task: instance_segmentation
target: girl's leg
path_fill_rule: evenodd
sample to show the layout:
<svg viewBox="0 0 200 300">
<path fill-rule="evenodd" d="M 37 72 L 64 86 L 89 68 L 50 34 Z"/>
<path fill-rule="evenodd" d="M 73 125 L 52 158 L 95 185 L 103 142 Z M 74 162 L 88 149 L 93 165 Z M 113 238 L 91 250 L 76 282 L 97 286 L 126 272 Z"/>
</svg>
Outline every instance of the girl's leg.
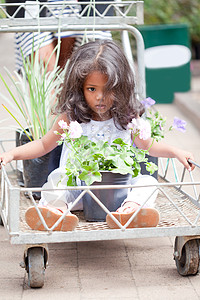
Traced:
<svg viewBox="0 0 200 300">
<path fill-rule="evenodd" d="M 76 198 L 80 193 L 80 191 L 75 195 L 64 189 L 66 186 L 66 176 L 64 171 L 62 168 L 58 168 L 49 175 L 48 180 L 43 186 L 44 191 L 42 191 L 42 197 L 39 203 L 38 207 L 46 223 L 49 228 L 53 226 L 58 219 L 66 212 L 67 208 Z M 33 205 L 32 207 L 28 208 L 25 214 L 25 219 L 27 223 L 32 229 L 37 230 L 46 230 L 43 224 L 36 209 Z M 78 223 L 78 218 L 73 214 L 70 211 L 54 230 L 59 231 L 69 231 L 74 230 Z M 63 189 L 64 190 L 58 190 L 58 188 Z"/>
<path fill-rule="evenodd" d="M 141 175 L 135 178 L 134 178 L 132 183 L 136 186 L 143 186 L 145 187 L 132 188 L 127 197 L 120 207 L 117 211 L 111 214 L 123 225 L 125 225 L 132 215 L 138 210 L 137 214 L 128 226 L 128 228 L 147 227 L 154 227 L 158 225 L 159 219 L 159 212 L 154 208 L 157 195 L 158 192 L 156 186 L 151 186 L 147 187 L 147 185 L 156 185 L 157 181 L 155 178 L 148 175 Z M 119 228 L 112 218 L 108 214 L 106 219 L 107 223 L 110 228 Z"/>
<path fill-rule="evenodd" d="M 67 177 L 65 173 L 65 168 L 60 167 L 52 171 L 48 177 L 47 181 L 43 186 L 43 190 L 41 193 L 41 199 L 39 203 L 41 205 L 46 206 L 46 205 L 61 209 L 61 210 L 65 210 L 68 207 L 72 208 L 71 207 L 75 201 L 82 191 L 80 190 L 76 190 L 72 191 L 66 190 L 67 184 Z M 79 202 L 70 210 L 82 210 L 83 208 L 82 202 L 80 198 Z M 76 185 L 80 185 L 78 181 Z"/>
<path fill-rule="evenodd" d="M 128 211 L 128 207 L 133 208 L 138 208 L 138 206 L 141 206 L 153 208 L 155 205 L 155 201 L 157 197 L 158 191 L 155 185 L 159 182 L 153 177 L 149 175 L 140 175 L 138 176 L 132 180 L 131 184 L 133 184 L 136 188 L 132 188 L 129 192 L 127 197 L 122 204 L 118 211 L 122 211 L 127 208 Z M 137 188 L 137 186 L 145 186 L 143 187 L 139 187 Z M 148 185 L 152 185 L 153 186 L 148 186 Z"/>
</svg>

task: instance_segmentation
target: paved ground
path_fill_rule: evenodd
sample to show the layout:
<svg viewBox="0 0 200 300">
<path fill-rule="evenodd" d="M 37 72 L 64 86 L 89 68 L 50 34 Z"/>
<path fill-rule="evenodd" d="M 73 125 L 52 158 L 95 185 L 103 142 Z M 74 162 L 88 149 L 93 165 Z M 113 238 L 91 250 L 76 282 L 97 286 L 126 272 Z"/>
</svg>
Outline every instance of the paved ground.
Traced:
<svg viewBox="0 0 200 300">
<path fill-rule="evenodd" d="M 11 245 L 7 238 L 4 227 L 0 227 L 0 264 L 1 268 L 0 277 L 0 299 L 5 300 L 11 299 L 20 300 L 36 299 L 40 300 L 51 299 L 77 299 L 82 300 L 91 299 L 95 300 L 102 299 L 120 299 L 118 300 L 138 299 L 142 300 L 149 299 L 157 300 L 164 299 L 176 300 L 183 299 L 200 299 L 200 279 L 199 275 L 187 277 L 181 277 L 177 272 L 173 258 L 173 248 L 174 238 L 168 237 L 126 240 L 105 241 L 70 243 L 49 244 L 49 250 L 50 258 L 45 277 L 45 286 L 41 289 L 30 289 L 27 284 L 27 276 L 24 269 L 20 268 L 19 264 L 22 260 L 24 247 L 20 245 Z M 189 118 L 180 111 L 175 104 L 164 104 L 157 107 L 167 118 L 169 126 L 175 116 L 188 120 L 187 132 L 183 134 L 176 132 L 166 134 L 166 140 L 171 143 L 178 146 L 192 151 L 194 154 L 198 163 L 200 163 L 200 139 L 199 132 L 192 122 L 193 118 Z M 14 70 L 13 45 L 12 34 L 0 34 L 0 73 L 4 73 L 2 67 L 6 65 L 10 70 Z M 7 115 L 0 107 L 1 121 L 0 139 L 15 137 L 8 127 L 11 119 L 4 121 Z M 194 174 L 199 181 L 200 174 L 197 169 Z M 5 90 L 0 83 L 0 92 L 5 93 Z"/>
</svg>

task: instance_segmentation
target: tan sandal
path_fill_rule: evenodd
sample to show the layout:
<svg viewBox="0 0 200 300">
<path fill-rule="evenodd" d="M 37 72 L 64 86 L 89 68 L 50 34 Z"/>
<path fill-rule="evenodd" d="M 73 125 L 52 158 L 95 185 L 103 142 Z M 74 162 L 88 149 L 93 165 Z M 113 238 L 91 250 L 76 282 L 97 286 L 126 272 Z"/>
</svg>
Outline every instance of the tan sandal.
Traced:
<svg viewBox="0 0 200 300">
<path fill-rule="evenodd" d="M 152 208 L 141 208 L 141 209 L 134 219 L 130 223 L 127 228 L 134 228 L 151 227 L 155 227 L 158 225 L 159 221 L 159 213 L 156 209 Z M 120 210 L 120 212 L 116 211 L 111 213 L 123 226 L 127 223 L 130 218 L 135 212 L 135 210 L 131 212 L 130 211 L 130 207 L 124 209 L 124 212 Z M 106 221 L 108 226 L 113 229 L 117 229 L 120 228 L 115 222 L 108 214 L 106 217 Z M 125 213 L 127 209 L 128 213 Z"/>
<path fill-rule="evenodd" d="M 46 206 L 38 206 L 39 209 L 48 227 L 51 228 L 56 222 L 63 214 L 63 211 L 59 209 L 53 208 Z M 36 209 L 33 205 L 32 207 L 28 208 L 25 214 L 25 218 L 26 222 L 29 226 L 31 228 L 34 230 L 38 230 L 42 231 L 46 230 L 44 227 Z M 58 225 L 59 226 L 55 227 L 54 231 L 70 231 L 74 230 L 77 225 L 79 221 L 78 217 L 76 215 L 69 213 L 64 218 Z"/>
</svg>

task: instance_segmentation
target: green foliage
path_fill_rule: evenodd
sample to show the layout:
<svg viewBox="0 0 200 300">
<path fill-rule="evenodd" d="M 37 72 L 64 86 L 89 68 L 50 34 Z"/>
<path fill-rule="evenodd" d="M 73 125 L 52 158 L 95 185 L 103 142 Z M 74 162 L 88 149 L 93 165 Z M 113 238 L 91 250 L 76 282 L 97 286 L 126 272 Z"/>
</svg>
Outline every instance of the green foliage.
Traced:
<svg viewBox="0 0 200 300">
<path fill-rule="evenodd" d="M 164 130 L 166 123 L 166 118 L 163 118 L 163 117 L 158 111 L 148 110 L 148 116 L 145 118 L 150 122 L 151 126 L 151 137 L 157 141 L 158 141 L 164 138 Z"/>
<path fill-rule="evenodd" d="M 4 84 L 8 92 L 10 97 L 0 94 L 1 98 L 11 106 L 10 110 L 3 104 L 4 107 L 15 120 L 20 128 L 28 135 L 26 128 L 30 133 L 33 139 L 38 139 L 45 135 L 50 129 L 54 121 L 51 113 L 52 107 L 56 100 L 57 96 L 60 91 L 64 76 L 64 71 L 59 67 L 55 66 L 54 70 L 50 72 L 47 72 L 47 65 L 44 66 L 43 62 L 39 60 L 39 51 L 38 49 L 34 52 L 32 49 L 31 60 L 28 56 L 25 60 L 22 53 L 23 61 L 23 68 L 20 75 L 15 71 L 13 75 L 5 68 L 9 81 L 9 85 L 0 73 L 0 77 Z M 16 97 L 15 95 L 10 86 L 14 86 Z"/>
<path fill-rule="evenodd" d="M 199 20 L 200 12 L 200 0 L 168 0 L 167 2 L 164 0 L 144 0 L 144 24 L 166 24 L 183 23 L 188 24 L 190 31 L 192 41 L 196 42 L 200 42 L 200 24 Z"/>
<path fill-rule="evenodd" d="M 2 8 L 1 10 L 0 8 L 0 19 L 3 18 L 5 18 L 5 13 Z M 0 0 L 1 5 L 2 4 L 6 2 L 4 0 Z"/>
<path fill-rule="evenodd" d="M 89 140 L 87 136 L 81 136 L 80 138 L 72 139 L 67 137 L 64 142 L 66 143 L 68 148 L 70 149 L 67 161 L 66 162 L 66 175 L 68 176 L 68 180 L 67 185 L 72 186 L 76 185 L 76 175 L 81 180 L 85 181 L 86 185 L 90 185 L 94 182 L 100 182 L 102 176 L 100 171 L 109 171 L 115 173 L 126 174 L 130 174 L 134 177 L 138 175 L 141 169 L 140 162 L 144 162 L 148 167 L 152 173 L 157 170 L 157 166 L 153 163 L 149 162 L 145 155 L 148 154 L 148 151 L 139 149 L 135 147 L 129 145 L 123 142 L 122 138 L 115 139 L 111 145 L 108 144 L 108 142 L 99 141 L 95 143 Z M 63 143 L 60 140 L 59 143 Z"/>
</svg>

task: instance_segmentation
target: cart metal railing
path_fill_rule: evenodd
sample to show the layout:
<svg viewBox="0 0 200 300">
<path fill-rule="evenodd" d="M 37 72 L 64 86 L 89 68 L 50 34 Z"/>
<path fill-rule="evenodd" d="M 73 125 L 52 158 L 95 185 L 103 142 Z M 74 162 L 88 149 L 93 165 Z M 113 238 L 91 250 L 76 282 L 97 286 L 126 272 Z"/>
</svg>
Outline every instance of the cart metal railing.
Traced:
<svg viewBox="0 0 200 300">
<path fill-rule="evenodd" d="M 95 24 L 100 26 L 110 24 L 110 25 L 119 24 L 127 24 L 131 25 L 136 24 L 143 24 L 143 1 L 102 1 L 95 4 L 95 1 L 76 3 L 78 2 L 55 1 L 57 2 L 35 2 L 34 6 L 38 6 L 37 13 L 31 11 L 32 3 L 12 3 L 0 4 L 0 13 L 4 15 L 6 19 L 0 19 L 0 31 L 4 32 L 39 31 L 57 31 L 59 27 L 60 31 L 67 30 L 73 30 L 74 26 L 78 28 L 84 25 L 84 29 Z M 20 18 L 16 18 L 16 15 L 23 10 L 24 10 L 28 17 L 28 19 Z M 40 17 L 40 13 L 45 10 L 52 16 L 48 18 L 44 17 Z M 15 14 L 11 15 L 7 12 L 7 8 L 16 7 Z M 61 13 L 65 10 L 69 10 L 74 13 L 72 16 L 68 15 L 67 17 Z M 108 10 L 114 10 L 114 16 L 107 16 Z M 88 13 L 95 15 L 95 19 L 87 16 Z M 85 8 L 80 12 L 79 8 L 80 4 Z M 97 5 L 105 9 L 98 10 L 96 6 Z"/>
<path fill-rule="evenodd" d="M 160 177 L 160 182 L 155 185 L 150 184 L 143 187 L 155 186 L 159 191 L 160 202 L 163 202 L 167 209 L 170 209 L 178 214 L 180 219 L 171 226 L 171 221 L 174 217 L 169 215 L 166 220 L 167 211 L 163 212 L 163 209 L 158 201 L 157 205 L 162 212 L 163 216 L 158 227 L 154 228 L 142 228 L 126 229 L 136 214 L 132 216 L 128 223 L 123 226 L 116 220 L 119 229 L 109 229 L 105 223 L 99 222 L 90 223 L 86 222 L 83 223 L 84 231 L 81 224 L 74 232 L 57 232 L 53 230 L 69 211 L 68 209 L 63 216 L 49 229 L 42 217 L 41 219 L 42 223 L 46 227 L 46 231 L 42 232 L 30 230 L 26 231 L 22 224 L 25 225 L 25 220 L 20 220 L 20 210 L 24 203 L 26 207 L 34 205 L 40 214 L 36 202 L 32 196 L 28 199 L 22 195 L 26 192 L 31 196 L 31 192 L 40 191 L 48 191 L 41 188 L 23 188 L 12 184 L 3 166 L 2 168 L 1 200 L 0 205 L 1 214 L 4 225 L 9 235 L 11 243 L 16 244 L 24 244 L 72 241 L 106 240 L 119 239 L 134 238 L 163 236 L 200 235 L 199 219 L 200 217 L 200 196 L 197 190 L 200 186 L 200 181 L 196 181 L 191 177 L 191 182 L 184 182 L 184 177 L 179 182 L 165 182 L 164 177 Z M 105 210 L 107 214 L 111 214 L 108 210 L 92 192 L 94 189 L 107 189 L 114 188 L 118 189 L 125 188 L 139 188 L 143 186 L 135 187 L 131 185 L 103 185 L 101 186 L 91 186 L 67 187 L 66 189 L 73 189 L 82 190 L 81 194 L 76 200 L 71 208 L 79 201 L 85 193 L 89 193 L 98 204 Z M 193 195 L 184 192 L 184 187 L 191 186 L 193 191 Z M 193 214 L 188 213 L 188 209 L 185 210 L 186 201 L 190 207 Z M 148 200 L 148 197 L 141 207 L 142 208 Z M 94 226 L 94 230 L 90 229 Z M 184 196 L 184 201 L 181 200 Z"/>
</svg>

